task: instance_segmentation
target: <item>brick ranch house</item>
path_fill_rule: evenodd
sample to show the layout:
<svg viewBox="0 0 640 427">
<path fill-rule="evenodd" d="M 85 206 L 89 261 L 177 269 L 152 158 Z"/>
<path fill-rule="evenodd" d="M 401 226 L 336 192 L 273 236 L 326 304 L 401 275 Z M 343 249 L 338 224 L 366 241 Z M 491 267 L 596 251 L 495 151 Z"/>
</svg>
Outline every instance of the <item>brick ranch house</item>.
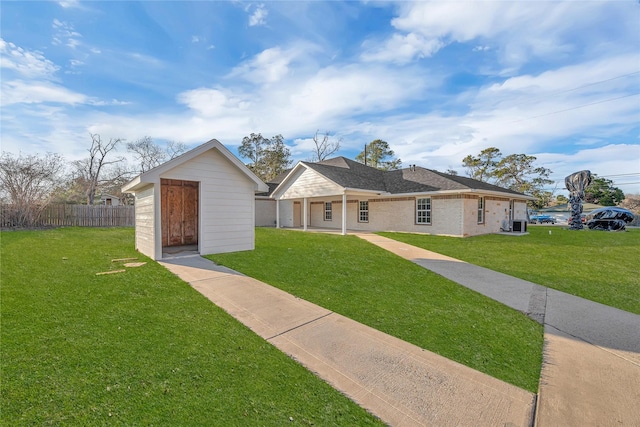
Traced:
<svg viewBox="0 0 640 427">
<path fill-rule="evenodd" d="M 464 237 L 505 231 L 526 232 L 527 201 L 534 199 L 524 194 L 469 178 L 447 174 L 415 166 L 398 170 L 382 171 L 343 157 L 338 157 L 320 162 L 300 162 L 291 170 L 268 183 L 270 191 L 257 195 L 256 200 L 256 225 L 307 229 L 309 227 L 336 229 L 346 234 L 348 230 L 371 231 L 395 231 Z"/>
</svg>

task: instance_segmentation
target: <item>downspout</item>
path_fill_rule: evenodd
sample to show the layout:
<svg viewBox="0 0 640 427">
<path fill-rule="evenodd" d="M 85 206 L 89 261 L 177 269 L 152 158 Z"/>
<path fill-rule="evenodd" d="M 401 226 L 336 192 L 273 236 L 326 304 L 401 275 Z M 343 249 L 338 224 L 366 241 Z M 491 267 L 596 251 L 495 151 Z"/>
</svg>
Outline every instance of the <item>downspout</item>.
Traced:
<svg viewBox="0 0 640 427">
<path fill-rule="evenodd" d="M 278 199 L 276 199 L 276 228 L 280 228 L 280 200 Z"/>
</svg>

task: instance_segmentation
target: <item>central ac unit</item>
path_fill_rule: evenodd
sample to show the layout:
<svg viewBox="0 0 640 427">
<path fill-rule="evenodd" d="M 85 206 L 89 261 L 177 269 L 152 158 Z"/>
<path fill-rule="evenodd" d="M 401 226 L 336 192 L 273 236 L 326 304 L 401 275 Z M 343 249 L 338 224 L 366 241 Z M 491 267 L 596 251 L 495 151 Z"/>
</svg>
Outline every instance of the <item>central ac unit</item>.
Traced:
<svg viewBox="0 0 640 427">
<path fill-rule="evenodd" d="M 512 231 L 515 232 L 522 232 L 520 233 L 526 232 L 527 228 L 527 221 L 523 220 L 514 220 L 512 224 Z"/>
</svg>

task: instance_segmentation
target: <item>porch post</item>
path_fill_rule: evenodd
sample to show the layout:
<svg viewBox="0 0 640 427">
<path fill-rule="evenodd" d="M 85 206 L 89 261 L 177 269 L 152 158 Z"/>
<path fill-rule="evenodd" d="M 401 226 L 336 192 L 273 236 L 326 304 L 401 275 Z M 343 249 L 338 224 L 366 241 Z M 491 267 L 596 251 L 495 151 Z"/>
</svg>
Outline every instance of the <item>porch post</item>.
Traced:
<svg viewBox="0 0 640 427">
<path fill-rule="evenodd" d="M 306 231 L 307 231 L 307 197 L 303 198 L 303 230 Z"/>
<path fill-rule="evenodd" d="M 280 228 L 280 208 L 279 203 L 280 205 L 280 200 L 278 199 L 276 199 L 276 228 Z"/>
<path fill-rule="evenodd" d="M 342 235 L 346 235 L 348 233 L 346 232 L 347 228 L 346 222 L 347 220 L 347 198 L 346 191 L 345 191 L 342 196 Z"/>
</svg>

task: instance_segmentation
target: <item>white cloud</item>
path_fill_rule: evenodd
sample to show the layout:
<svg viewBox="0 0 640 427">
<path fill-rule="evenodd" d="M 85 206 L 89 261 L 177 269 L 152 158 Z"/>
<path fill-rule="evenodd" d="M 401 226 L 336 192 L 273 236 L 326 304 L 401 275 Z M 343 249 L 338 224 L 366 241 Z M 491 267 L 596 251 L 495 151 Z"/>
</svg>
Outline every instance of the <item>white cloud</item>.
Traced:
<svg viewBox="0 0 640 427">
<path fill-rule="evenodd" d="M 0 63 L 2 67 L 16 72 L 20 78 L 4 77 L 1 85 L 2 93 L 0 104 L 4 107 L 17 104 L 39 104 L 46 103 L 60 105 L 66 104 L 71 105 L 83 104 L 90 105 L 124 105 L 129 103 L 117 100 L 103 101 L 71 90 L 58 83 L 55 74 L 61 68 L 36 51 L 29 51 L 15 45 L 0 38 Z M 69 61 L 69 69 L 66 74 L 79 74 L 75 69 L 84 64 L 82 60 L 73 59 Z"/>
<path fill-rule="evenodd" d="M 204 117 L 209 118 L 245 110 L 251 105 L 250 96 L 237 95 L 230 93 L 226 93 L 222 90 L 218 89 L 199 88 L 181 93 L 177 96 L 177 101 L 188 106 L 188 107 Z"/>
<path fill-rule="evenodd" d="M 511 74 L 525 63 L 535 58 L 569 57 L 583 46 L 594 49 L 595 43 L 607 38 L 615 39 L 614 30 L 630 35 L 632 30 L 622 26 L 612 27 L 610 22 L 625 21 L 620 17 L 629 12 L 627 4 L 604 2 L 536 2 L 514 1 L 507 2 L 491 1 L 423 1 L 398 3 L 398 16 L 391 22 L 396 31 L 383 43 L 365 53 L 366 59 L 395 62 L 405 62 L 412 59 L 431 56 L 449 44 L 476 41 L 476 49 L 487 50 L 487 41 L 494 45 L 505 74 Z M 614 44 L 609 49 L 617 48 Z"/>
<path fill-rule="evenodd" d="M 258 84 L 274 83 L 281 80 L 290 74 L 290 65 L 294 62 L 302 60 L 304 56 L 313 51 L 315 47 L 311 45 L 299 45 L 286 49 L 276 47 L 267 49 L 261 52 L 251 59 L 246 61 L 233 69 L 228 77 L 239 77 L 253 83 Z"/>
<path fill-rule="evenodd" d="M 253 83 L 270 83 L 278 81 L 287 75 L 289 71 L 289 64 L 295 56 L 295 52 L 291 51 L 284 51 L 278 47 L 267 49 L 261 52 L 254 58 L 235 68 L 231 73 L 231 75 L 239 76 Z"/>
<path fill-rule="evenodd" d="M 61 7 L 66 9 L 69 8 L 73 8 L 80 7 L 80 3 L 79 0 L 68 0 L 64 1 L 59 1 L 58 3 Z"/>
<path fill-rule="evenodd" d="M 42 81 L 42 82 L 14 80 L 2 83 L 2 91 L 3 95 L 1 99 L 2 106 L 20 103 L 25 103 L 29 104 L 46 102 L 62 104 L 76 104 L 85 103 L 89 100 L 87 97 L 50 82 Z"/>
<path fill-rule="evenodd" d="M 524 75 L 507 79 L 503 83 L 469 90 L 449 99 L 450 106 L 458 106 L 455 111 L 444 114 L 437 111 L 397 113 L 382 115 L 367 123 L 355 122 L 348 132 L 387 140 L 403 161 L 442 170 L 452 167 L 462 173 L 461 161 L 467 154 L 478 154 L 483 148 L 498 147 L 504 154 L 523 153 L 537 156 L 541 164 L 559 173 L 571 173 L 573 168 L 599 168 L 611 175 L 614 162 L 618 161 L 618 171 L 637 171 L 640 164 L 638 140 L 623 144 L 610 143 L 610 139 L 629 132 L 640 122 L 639 96 L 636 90 L 638 81 L 637 54 L 628 54 L 599 59 L 544 72 L 537 75 Z M 573 160 L 574 152 L 585 156 L 584 164 L 577 157 Z M 566 161 L 567 167 L 558 167 Z M 548 159 L 561 159 L 553 163 Z M 567 154 L 557 154 L 560 149 Z M 588 140 L 582 139 L 589 134 Z"/>
<path fill-rule="evenodd" d="M 54 18 L 52 25 L 52 27 L 55 31 L 55 33 L 52 42 L 55 45 L 65 45 L 70 48 L 74 49 L 81 44 L 79 38 L 83 36 L 74 29 L 72 25 Z"/>
<path fill-rule="evenodd" d="M 379 114 L 385 111 L 392 111 L 423 91 L 427 83 L 421 76 L 406 72 L 389 73 L 387 69 L 383 68 L 353 65 L 344 67 L 329 67 L 322 70 L 299 85 L 290 97 L 291 113 L 297 116 L 319 119 L 346 115 L 350 116 L 367 113 L 374 113 Z"/>
<path fill-rule="evenodd" d="M 249 18 L 249 26 L 257 26 L 266 25 L 266 19 L 268 15 L 268 11 L 264 4 L 260 4 L 255 7 L 255 9 Z M 248 6 L 247 10 L 250 8 Z"/>
<path fill-rule="evenodd" d="M 51 78 L 60 68 L 52 62 L 44 57 L 41 52 L 35 51 L 28 51 L 0 38 L 0 67 L 13 70 L 24 77 L 33 78 L 41 77 L 44 78 Z"/>
<path fill-rule="evenodd" d="M 423 58 L 431 56 L 444 46 L 443 42 L 437 39 L 430 38 L 426 38 L 419 34 L 414 33 L 410 33 L 406 35 L 395 34 L 380 46 L 376 43 L 366 42 L 364 46 L 366 50 L 362 55 L 362 59 L 366 61 L 376 61 L 389 62 L 406 63 L 416 58 Z M 373 43 L 374 47 L 369 48 Z"/>
</svg>

